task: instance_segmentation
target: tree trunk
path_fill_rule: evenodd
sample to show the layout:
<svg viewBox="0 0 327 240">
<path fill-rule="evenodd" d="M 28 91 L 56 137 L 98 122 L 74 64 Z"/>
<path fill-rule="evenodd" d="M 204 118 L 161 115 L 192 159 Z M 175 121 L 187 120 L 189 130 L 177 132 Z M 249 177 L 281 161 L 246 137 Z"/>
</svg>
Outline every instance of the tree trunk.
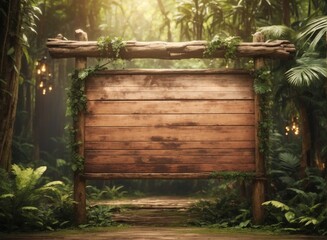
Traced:
<svg viewBox="0 0 327 240">
<path fill-rule="evenodd" d="M 171 28 L 170 20 L 168 16 L 168 13 L 166 11 L 163 3 L 162 0 L 157 0 L 160 10 L 164 18 L 165 23 L 167 27 L 167 41 L 170 42 L 172 41 L 172 37 Z"/>
<path fill-rule="evenodd" d="M 87 25 L 88 9 L 88 1 L 86 0 L 74 0 L 73 2 L 73 6 L 75 9 L 74 15 L 75 13 L 74 20 L 74 28 L 77 29 L 81 28 L 82 29 L 88 29 Z"/>
<path fill-rule="evenodd" d="M 1 25 L 0 30 L 0 45 L 1 49 L 0 56 L 1 54 L 0 65 L 0 167 L 9 171 L 11 166 L 11 151 L 14 123 L 16 115 L 16 110 L 18 97 L 19 75 L 21 64 L 22 51 L 20 42 L 21 26 L 22 22 L 21 15 L 21 2 L 18 0 L 8 0 L 3 2 L 1 8 L 6 14 L 0 14 L 0 21 Z"/>
<path fill-rule="evenodd" d="M 284 0 L 282 1 L 283 7 L 282 5 L 283 9 L 283 23 L 284 25 L 289 27 L 290 25 L 290 0 Z"/>
<path fill-rule="evenodd" d="M 310 155 L 311 147 L 311 135 L 309 119 L 308 112 L 304 103 L 300 101 L 299 105 L 299 109 L 301 121 L 302 139 L 302 149 L 300 167 L 300 172 L 299 174 L 301 178 L 304 178 L 306 174 L 305 171 L 308 166 L 310 166 L 310 159 L 311 153 Z"/>
</svg>

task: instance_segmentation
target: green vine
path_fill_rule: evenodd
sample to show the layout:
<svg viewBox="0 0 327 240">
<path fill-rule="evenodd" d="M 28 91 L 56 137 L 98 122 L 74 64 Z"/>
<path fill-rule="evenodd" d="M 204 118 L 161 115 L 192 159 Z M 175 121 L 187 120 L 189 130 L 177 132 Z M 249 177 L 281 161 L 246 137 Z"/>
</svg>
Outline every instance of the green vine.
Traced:
<svg viewBox="0 0 327 240">
<path fill-rule="evenodd" d="M 81 143 L 76 141 L 78 134 L 78 130 L 76 128 L 80 114 L 86 111 L 87 99 L 85 93 L 85 80 L 92 74 L 96 71 L 104 69 L 106 65 L 113 62 L 112 60 L 117 60 L 120 56 L 121 50 L 125 45 L 121 38 L 99 37 L 97 44 L 99 49 L 105 53 L 106 53 L 112 50 L 113 52 L 113 57 L 107 62 L 102 65 L 98 64 L 80 71 L 75 70 L 75 71 L 71 76 L 71 86 L 68 90 L 68 94 L 67 104 L 68 106 L 66 115 L 71 116 L 73 121 L 72 125 L 67 126 L 66 128 L 69 132 L 70 138 L 70 142 L 69 147 L 72 153 L 72 171 L 83 171 L 84 167 L 84 157 L 79 154 L 79 147 Z"/>
<path fill-rule="evenodd" d="M 272 78 L 270 70 L 267 68 L 263 68 L 254 71 L 254 90 L 256 94 L 260 95 L 260 109 L 261 119 L 259 125 L 258 136 L 260 140 L 259 149 L 260 152 L 268 156 L 269 150 L 269 133 L 272 126 L 271 110 L 272 106 Z"/>
<path fill-rule="evenodd" d="M 111 38 L 110 36 L 105 36 L 107 37 L 100 37 L 97 42 L 98 47 L 104 54 L 110 52 L 111 49 L 113 52 L 113 58 L 111 59 L 116 59 L 120 58 L 120 55 L 122 50 L 125 46 L 125 44 L 122 40 L 122 38 L 118 37 Z"/>
<path fill-rule="evenodd" d="M 213 57 L 217 50 L 219 49 L 223 49 L 226 51 L 224 56 L 226 61 L 230 59 L 235 59 L 236 55 L 237 47 L 241 41 L 240 37 L 231 36 L 224 39 L 219 36 L 220 35 L 215 35 L 213 39 L 209 42 L 204 52 L 204 57 Z"/>
<path fill-rule="evenodd" d="M 69 132 L 70 141 L 69 143 L 69 147 L 71 151 L 72 157 L 72 171 L 83 171 L 84 165 L 84 157 L 79 154 L 79 147 L 82 142 L 76 142 L 78 131 L 76 127 L 80 114 L 86 111 L 87 99 L 85 93 L 85 80 L 92 74 L 96 71 L 103 69 L 106 64 L 102 65 L 98 65 L 79 71 L 75 70 L 75 71 L 71 76 L 71 85 L 69 89 L 67 95 L 67 110 L 66 115 L 72 117 L 73 122 L 72 125 L 68 125 L 66 128 Z"/>
</svg>

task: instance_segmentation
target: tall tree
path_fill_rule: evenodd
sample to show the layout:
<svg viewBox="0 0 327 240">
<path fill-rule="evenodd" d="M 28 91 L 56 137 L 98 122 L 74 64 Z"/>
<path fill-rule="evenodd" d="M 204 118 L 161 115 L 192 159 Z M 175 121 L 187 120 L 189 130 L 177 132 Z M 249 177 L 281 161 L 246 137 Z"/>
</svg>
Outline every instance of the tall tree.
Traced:
<svg viewBox="0 0 327 240">
<path fill-rule="evenodd" d="M 24 30 L 24 26 L 33 28 L 34 15 L 36 8 L 33 7 L 34 1 L 26 0 L 2 0 L 0 8 L 0 21 L 1 25 L 0 30 L 0 99 L 0 167 L 9 170 L 11 161 L 11 150 L 14 126 L 18 96 L 18 91 L 21 63 L 24 46 L 26 46 L 27 42 L 26 36 L 23 34 Z"/>
</svg>

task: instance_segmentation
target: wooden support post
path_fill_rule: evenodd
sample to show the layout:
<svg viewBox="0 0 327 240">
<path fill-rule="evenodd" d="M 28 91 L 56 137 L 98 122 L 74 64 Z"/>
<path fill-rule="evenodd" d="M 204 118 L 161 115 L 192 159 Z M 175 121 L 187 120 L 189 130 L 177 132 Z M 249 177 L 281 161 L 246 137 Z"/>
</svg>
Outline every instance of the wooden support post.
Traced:
<svg viewBox="0 0 327 240">
<path fill-rule="evenodd" d="M 74 174 L 74 191 L 75 211 L 75 222 L 77 225 L 85 223 L 87 219 L 86 218 L 86 183 L 85 179 L 80 171 L 76 171 Z M 81 143 L 79 146 L 78 154 L 84 158 L 84 113 L 79 113 L 78 120 L 75 124 L 74 128 L 77 129 L 76 141 Z M 75 58 L 75 70 L 82 70 L 86 68 L 87 64 L 87 58 L 85 57 Z M 79 29 L 75 31 L 75 36 L 78 41 L 87 41 L 87 34 L 83 30 Z"/>
<path fill-rule="evenodd" d="M 256 172 L 256 176 L 254 182 L 252 201 L 253 221 L 256 224 L 261 224 L 264 219 L 264 212 L 262 204 L 265 200 L 265 163 L 263 154 L 260 151 L 260 140 L 258 134 L 259 128 L 259 124 L 261 119 L 260 106 L 260 96 L 257 94 L 255 94 L 255 143 L 256 147 L 255 150 Z M 264 66 L 264 58 L 254 58 L 254 65 L 256 71 Z M 253 42 L 264 42 L 264 37 L 262 33 L 259 32 L 254 34 L 253 38 Z"/>
</svg>

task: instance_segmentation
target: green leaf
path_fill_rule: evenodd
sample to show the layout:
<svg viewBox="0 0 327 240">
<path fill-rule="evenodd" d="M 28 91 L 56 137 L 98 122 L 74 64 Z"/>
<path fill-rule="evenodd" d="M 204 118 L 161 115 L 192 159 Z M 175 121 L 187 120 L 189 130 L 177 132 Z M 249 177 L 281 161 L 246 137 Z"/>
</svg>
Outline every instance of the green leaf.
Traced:
<svg viewBox="0 0 327 240">
<path fill-rule="evenodd" d="M 23 211 L 38 211 L 39 209 L 37 207 L 31 206 L 25 206 L 21 208 Z"/>
<path fill-rule="evenodd" d="M 290 190 L 294 192 L 299 195 L 301 195 L 305 197 L 308 195 L 305 191 L 299 189 L 293 188 L 288 188 L 288 190 Z"/>
<path fill-rule="evenodd" d="M 61 181 L 52 181 L 44 185 L 44 187 L 47 187 L 60 185 L 64 185 L 65 184 Z"/>
<path fill-rule="evenodd" d="M 14 198 L 14 194 L 2 194 L 1 196 L 0 194 L 0 199 L 10 198 Z"/>
<path fill-rule="evenodd" d="M 294 222 L 295 214 L 294 212 L 289 211 L 287 212 L 286 212 L 284 216 L 285 216 L 286 220 L 290 223 L 293 223 Z"/>
<path fill-rule="evenodd" d="M 295 86 L 308 86 L 315 82 L 320 81 L 327 77 L 327 71 L 325 59 L 315 59 L 307 57 L 305 57 L 298 60 L 298 66 L 292 68 L 285 73 L 286 76 L 289 83 Z"/>
<path fill-rule="evenodd" d="M 11 47 L 7 52 L 8 57 L 9 56 L 13 55 L 15 51 L 14 47 Z"/>
<path fill-rule="evenodd" d="M 300 217 L 299 220 L 300 218 L 300 223 L 305 223 L 305 226 L 307 226 L 311 224 L 313 225 L 317 225 L 319 222 L 316 218 L 310 217 Z"/>
<path fill-rule="evenodd" d="M 292 39 L 295 34 L 295 31 L 292 29 L 284 25 L 271 25 L 273 26 L 268 26 L 260 27 L 258 30 L 258 31 L 263 33 L 266 37 L 268 39 Z"/>
<path fill-rule="evenodd" d="M 314 49 L 316 48 L 318 44 L 326 34 L 327 32 L 327 16 L 323 16 L 321 17 L 313 18 L 302 28 L 298 37 L 299 40 L 304 40 L 304 43 L 310 43 L 309 47 L 310 49 Z"/>
<path fill-rule="evenodd" d="M 240 223 L 239 226 L 241 228 L 243 228 L 248 227 L 251 222 L 251 220 L 247 220 L 245 221 Z"/>
<path fill-rule="evenodd" d="M 261 204 L 264 206 L 272 205 L 274 207 L 282 210 L 283 211 L 289 211 L 290 209 L 287 205 L 281 202 L 274 200 L 270 200 L 272 201 L 267 201 Z"/>
</svg>

